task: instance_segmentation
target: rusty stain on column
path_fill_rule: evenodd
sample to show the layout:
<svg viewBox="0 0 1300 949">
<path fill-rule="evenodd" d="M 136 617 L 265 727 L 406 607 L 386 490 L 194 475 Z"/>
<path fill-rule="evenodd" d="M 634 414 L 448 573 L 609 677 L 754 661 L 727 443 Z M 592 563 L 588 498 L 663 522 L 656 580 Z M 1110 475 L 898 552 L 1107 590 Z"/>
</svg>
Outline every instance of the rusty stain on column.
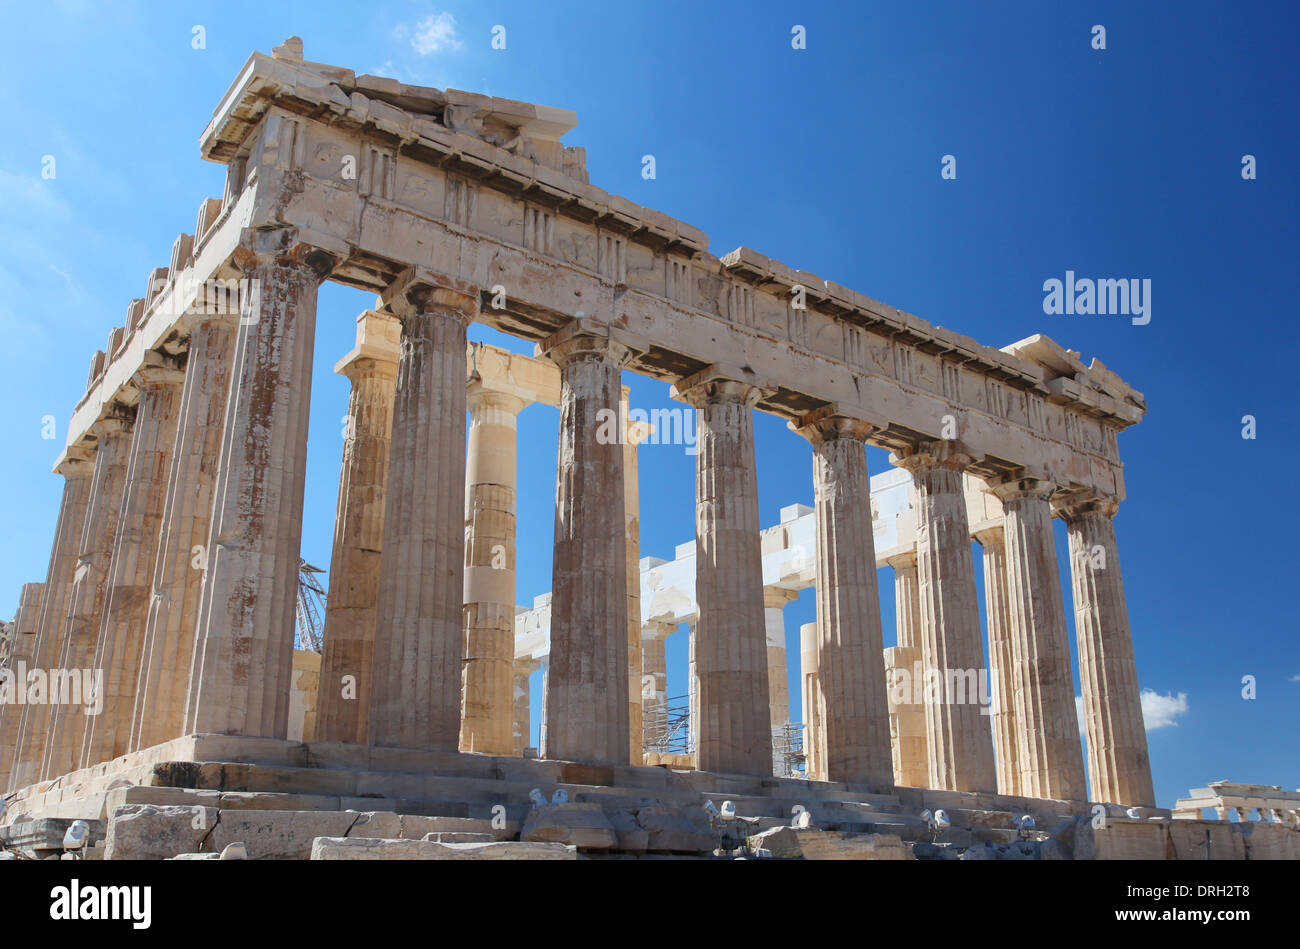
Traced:
<svg viewBox="0 0 1300 949">
<path fill-rule="evenodd" d="M 402 322 L 387 484 L 368 729 L 368 742 L 377 746 L 456 751 L 459 743 L 464 635 L 463 631 L 466 396 L 466 330 L 478 311 L 477 288 L 423 272 L 401 276 L 383 295 L 386 305 Z"/>
<path fill-rule="evenodd" d="M 114 403 L 92 428 L 98 438 L 93 479 L 57 664 L 66 673 L 79 669 L 83 676 L 91 670 L 101 623 L 113 545 L 120 516 L 135 413 Z M 71 704 L 65 694 L 57 700 L 51 695 L 50 720 L 41 771 L 43 779 L 52 779 L 78 768 L 87 706 Z"/>
<path fill-rule="evenodd" d="M 130 745 L 134 751 L 183 736 L 208 539 L 237 325 L 236 314 L 197 313 L 187 318 L 190 334 L 175 449 L 172 455 L 141 661 Z"/>
<path fill-rule="evenodd" d="M 123 755 L 130 750 L 130 738 L 153 579 L 177 429 L 184 375 L 175 359 L 149 351 L 132 381 L 140 393 L 126 474 L 123 500 L 111 556 L 101 623 L 93 666 L 102 673 L 102 711 L 86 718 L 80 753 L 81 768 Z"/>
<path fill-rule="evenodd" d="M 49 670 L 57 666 L 78 559 L 93 479 L 95 452 L 80 446 L 68 449 L 55 470 L 65 478 L 47 573 L 36 623 L 33 664 L 36 669 Z M 53 707 L 47 703 L 23 705 L 10 720 L 16 727 L 13 750 L 8 767 L 8 786 L 11 790 L 23 787 L 38 780 L 50 725 L 49 714 Z"/>
<path fill-rule="evenodd" d="M 573 323 L 538 346 L 538 353 L 554 361 L 562 371 L 552 592 L 551 652 L 549 661 L 545 758 L 613 765 L 630 763 L 628 623 L 624 458 L 619 418 L 621 368 L 632 358 L 631 350 L 606 336 L 585 335 Z"/>
<path fill-rule="evenodd" d="M 309 410 L 318 285 L 334 263 L 328 255 L 297 241 L 293 228 L 249 232 L 234 255 L 247 280 L 235 345 L 218 468 L 187 709 L 186 732 L 287 737 L 296 615 Z"/>
</svg>

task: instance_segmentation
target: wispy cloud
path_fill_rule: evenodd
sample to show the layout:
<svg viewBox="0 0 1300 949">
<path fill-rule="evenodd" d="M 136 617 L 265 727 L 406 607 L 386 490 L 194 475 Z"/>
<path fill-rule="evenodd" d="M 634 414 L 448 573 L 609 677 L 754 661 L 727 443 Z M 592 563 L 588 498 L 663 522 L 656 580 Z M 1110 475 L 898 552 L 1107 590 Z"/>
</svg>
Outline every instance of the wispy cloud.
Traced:
<svg viewBox="0 0 1300 949">
<path fill-rule="evenodd" d="M 419 55 L 426 56 L 440 52 L 456 52 L 462 49 L 464 44 L 457 36 L 455 19 L 448 11 L 428 16 L 416 23 L 411 41 L 413 47 Z"/>
<path fill-rule="evenodd" d="M 1288 681 L 1293 682 L 1300 682 L 1300 674 L 1290 676 Z"/>
<path fill-rule="evenodd" d="M 1140 694 L 1145 728 L 1149 731 L 1178 724 L 1177 718 L 1187 713 L 1189 709 L 1186 693 L 1181 692 L 1176 695 L 1161 695 L 1152 689 L 1143 689 Z M 1075 702 L 1080 734 L 1085 734 L 1085 722 L 1083 700 L 1081 696 L 1075 696 Z"/>
<path fill-rule="evenodd" d="M 1144 689 L 1141 693 L 1141 699 L 1144 722 L 1148 731 L 1168 726 L 1174 726 L 1178 724 L 1175 719 L 1187 713 L 1188 709 L 1187 694 L 1180 691 L 1176 697 L 1172 694 L 1163 696 L 1150 689 Z"/>
</svg>

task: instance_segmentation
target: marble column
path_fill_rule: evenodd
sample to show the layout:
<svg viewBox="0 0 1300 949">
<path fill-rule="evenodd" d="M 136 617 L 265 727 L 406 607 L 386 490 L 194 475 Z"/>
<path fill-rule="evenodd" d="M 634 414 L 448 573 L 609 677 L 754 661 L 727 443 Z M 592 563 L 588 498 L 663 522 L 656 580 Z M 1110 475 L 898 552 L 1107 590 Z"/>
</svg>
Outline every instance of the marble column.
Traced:
<svg viewBox="0 0 1300 949">
<path fill-rule="evenodd" d="M 206 562 L 215 485 L 231 374 L 232 356 L 237 327 L 235 315 L 212 312 L 187 317 L 190 335 L 175 443 L 170 465 L 141 656 L 130 743 L 134 751 L 183 736 L 195 641 L 196 624 Z"/>
<path fill-rule="evenodd" d="M 466 649 L 463 670 L 463 706 L 459 750 L 506 756 L 514 750 L 513 715 L 515 705 L 514 640 L 516 589 L 516 520 L 517 416 L 528 404 L 520 397 L 486 388 L 476 379 L 468 387 L 469 430 L 466 468 L 464 614 Z"/>
<path fill-rule="evenodd" d="M 643 628 L 641 635 L 642 679 L 641 683 L 643 735 L 650 735 L 657 739 L 665 736 L 668 718 L 667 699 L 666 638 L 677 630 L 677 625 L 669 622 L 654 622 Z M 662 752 L 668 749 L 661 747 L 651 749 Z"/>
<path fill-rule="evenodd" d="M 1133 806 L 1156 806 L 1140 695 L 1122 577 L 1115 539 L 1113 520 L 1118 504 L 1113 499 L 1091 498 L 1066 503 L 1058 512 L 1068 526 L 1076 637 L 1078 642 L 1091 800 Z"/>
<path fill-rule="evenodd" d="M 48 671 L 57 666 L 78 559 L 93 479 L 94 455 L 91 450 L 79 446 L 68 449 L 55 470 L 65 478 L 46 579 L 36 622 L 33 668 Z M 39 780 L 44 750 L 46 746 L 52 706 L 43 702 L 21 706 L 11 720 L 17 725 L 13 752 L 8 764 L 8 788 L 13 791 Z"/>
<path fill-rule="evenodd" d="M 1087 799 L 1067 635 L 1049 501 L 1057 486 L 1051 482 L 1023 476 L 989 486 L 1003 504 L 1009 628 L 1011 632 L 1020 777 L 1019 790 L 1023 796 L 1078 801 Z"/>
<path fill-rule="evenodd" d="M 798 597 L 798 592 L 777 587 L 766 587 L 763 589 L 769 699 L 769 720 L 775 740 L 777 729 L 783 728 L 790 719 L 790 706 L 787 653 L 785 638 L 784 607 Z"/>
<path fill-rule="evenodd" d="M 629 750 L 631 764 L 642 764 L 644 751 L 644 726 L 642 674 L 642 640 L 640 598 L 640 583 L 638 446 L 650 433 L 650 426 L 644 422 L 628 421 L 624 423 L 623 461 L 624 479 L 625 557 L 627 612 L 629 707 Z M 629 388 L 621 386 L 620 418 L 627 420 Z"/>
<path fill-rule="evenodd" d="M 464 637 L 466 330 L 478 311 L 478 291 L 431 276 L 405 278 L 384 296 L 402 323 L 386 500 L 368 734 L 369 743 L 380 746 L 456 751 L 460 740 L 461 672 L 465 650 Z"/>
<path fill-rule="evenodd" d="M 830 406 L 790 425 L 813 444 L 813 455 L 817 552 L 816 581 L 820 688 L 825 708 L 825 772 L 827 780 L 869 785 L 887 793 L 894 786 L 877 575 L 865 447 L 871 424 L 839 414 Z"/>
<path fill-rule="evenodd" d="M 927 787 L 929 780 L 929 765 L 925 715 L 921 651 L 918 646 L 898 646 L 883 649 L 883 656 L 887 693 L 893 774 L 896 785 L 910 787 Z"/>
<path fill-rule="evenodd" d="M 888 562 L 894 572 L 896 633 L 897 646 L 884 650 L 886 677 L 889 687 L 889 707 L 894 778 L 897 785 L 925 788 L 929 781 L 929 760 L 922 670 L 919 586 L 917 559 L 914 550 L 892 557 Z"/>
<path fill-rule="evenodd" d="M 0 684 L 3 701 L 0 705 L 0 793 L 9 788 L 21 712 L 26 707 L 27 689 L 27 673 L 33 669 L 37 653 L 36 644 L 41 604 L 45 585 L 41 583 L 25 583 L 21 589 L 19 603 L 13 623 L 12 639 L 7 668 L 10 677 L 5 684 Z"/>
<path fill-rule="evenodd" d="M 1019 739 L 1015 711 L 1015 654 L 1009 614 L 1006 553 L 1003 527 L 999 526 L 980 531 L 973 536 L 982 546 L 986 621 L 988 634 L 989 674 L 992 686 L 991 722 L 998 779 L 998 794 L 1020 795 Z"/>
<path fill-rule="evenodd" d="M 620 372 L 633 353 L 612 339 L 561 332 L 539 346 L 539 351 L 560 366 L 561 386 L 552 595 L 552 617 L 545 758 L 614 765 L 629 763 L 629 680 L 624 455 L 617 425 L 610 439 L 608 419 L 618 417 L 621 390 Z"/>
<path fill-rule="evenodd" d="M 130 454 L 135 411 L 113 403 L 91 428 L 98 438 L 94 472 L 58 656 L 57 667 L 70 675 L 77 669 L 83 677 L 93 666 L 115 536 L 122 506 L 127 467 Z M 53 694 L 41 774 L 47 780 L 77 769 L 87 714 L 94 707 L 71 704 L 65 694 L 57 703 Z"/>
<path fill-rule="evenodd" d="M 512 755 L 523 756 L 530 746 L 531 732 L 531 674 L 541 667 L 541 661 L 534 659 L 515 659 L 512 666 L 513 708 L 513 720 L 512 724 L 513 740 Z"/>
<path fill-rule="evenodd" d="M 891 558 L 888 563 L 894 571 L 895 589 L 895 610 L 897 647 L 920 647 L 921 635 L 919 580 L 916 554 L 914 550 Z"/>
<path fill-rule="evenodd" d="M 254 231 L 233 257 L 244 273 L 248 289 L 243 293 L 216 477 L 205 573 L 199 606 L 185 730 L 189 733 L 209 733 L 286 738 L 292 682 L 309 411 L 318 286 L 334 262 L 327 255 L 294 241 L 292 229 Z"/>
<path fill-rule="evenodd" d="M 800 625 L 802 702 L 804 726 L 805 777 L 810 780 L 826 780 L 824 715 L 825 705 L 819 682 L 819 669 L 820 639 L 818 631 L 818 623 Z"/>
<path fill-rule="evenodd" d="M 699 692 L 698 770 L 768 776 L 773 768 L 766 637 L 752 411 L 762 393 L 756 387 L 706 371 L 676 384 L 673 396 L 694 405 L 698 412 L 696 471 L 696 595 L 699 614 L 695 653 Z"/>
<path fill-rule="evenodd" d="M 696 659 L 696 651 L 698 618 L 688 624 L 688 709 L 689 753 L 698 763 L 698 743 L 700 731 L 700 708 L 699 703 L 700 693 Z"/>
<path fill-rule="evenodd" d="M 918 586 L 921 618 L 921 649 L 925 676 L 937 677 L 943 688 L 935 688 L 935 701 L 926 700 L 927 744 L 930 760 L 929 785 L 932 789 L 993 792 L 997 786 L 990 727 L 979 702 L 978 677 L 985 666 L 962 472 L 970 460 L 953 441 L 924 443 L 908 452 L 895 455 L 894 463 L 912 472 L 917 521 Z"/>
<path fill-rule="evenodd" d="M 102 617 L 94 657 L 94 668 L 102 672 L 102 712 L 86 718 L 80 753 L 80 767 L 87 767 L 128 753 L 150 597 L 178 422 L 184 375 L 175 359 L 149 351 L 132 381 L 139 394 L 121 507 L 106 582 Z"/>
<path fill-rule="evenodd" d="M 317 704 L 316 737 L 321 741 L 361 744 L 367 740 L 372 677 L 372 665 L 384 530 L 384 516 L 401 325 L 392 316 L 369 310 L 358 315 L 356 345 L 334 368 L 351 383 L 344 439 L 324 627 L 324 638 Z"/>
</svg>

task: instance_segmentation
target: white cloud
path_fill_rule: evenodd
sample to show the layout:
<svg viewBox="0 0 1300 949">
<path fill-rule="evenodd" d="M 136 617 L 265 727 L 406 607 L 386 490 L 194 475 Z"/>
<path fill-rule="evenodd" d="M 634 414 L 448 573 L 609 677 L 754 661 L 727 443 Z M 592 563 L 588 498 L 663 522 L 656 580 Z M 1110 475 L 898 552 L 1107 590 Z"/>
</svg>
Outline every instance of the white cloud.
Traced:
<svg viewBox="0 0 1300 949">
<path fill-rule="evenodd" d="M 1175 719 L 1185 714 L 1188 710 L 1187 693 L 1179 692 L 1176 697 L 1172 694 L 1163 696 L 1150 689 L 1145 689 L 1140 693 L 1144 720 L 1147 731 L 1178 724 Z"/>
<path fill-rule="evenodd" d="M 1145 689 L 1140 692 L 1144 723 L 1147 731 L 1178 725 L 1175 719 L 1185 714 L 1189 709 L 1186 693 L 1180 692 L 1176 697 L 1172 694 L 1163 696 L 1150 689 Z M 1075 702 L 1080 734 L 1085 734 L 1083 698 L 1076 695 Z"/>
<path fill-rule="evenodd" d="M 1300 682 L 1300 674 L 1290 676 L 1288 681 L 1293 682 Z"/>
<path fill-rule="evenodd" d="M 463 48 L 463 43 L 456 35 L 456 26 L 454 17 L 448 11 L 426 17 L 417 23 L 411 42 L 415 50 L 422 56 L 444 51 L 455 52 Z"/>
</svg>

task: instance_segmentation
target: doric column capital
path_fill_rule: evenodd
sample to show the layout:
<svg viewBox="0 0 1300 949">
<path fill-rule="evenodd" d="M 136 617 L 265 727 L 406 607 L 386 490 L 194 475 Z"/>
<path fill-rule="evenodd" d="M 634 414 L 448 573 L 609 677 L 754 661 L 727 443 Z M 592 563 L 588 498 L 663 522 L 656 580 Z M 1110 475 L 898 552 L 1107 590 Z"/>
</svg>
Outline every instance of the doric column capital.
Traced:
<svg viewBox="0 0 1300 949">
<path fill-rule="evenodd" d="M 580 361 L 599 360 L 612 363 L 620 369 L 630 363 L 639 353 L 637 349 L 611 334 L 608 327 L 586 318 L 578 317 L 536 345 L 535 356 L 551 361 L 562 368 L 571 363 Z"/>
<path fill-rule="evenodd" d="M 1114 497 L 1101 495 L 1095 492 L 1060 496 L 1052 501 L 1052 514 L 1071 524 L 1086 517 L 1103 517 L 1112 520 L 1118 511 L 1119 499 Z"/>
<path fill-rule="evenodd" d="M 887 558 L 886 563 L 896 571 L 914 569 L 917 567 L 917 555 L 915 549 Z"/>
<path fill-rule="evenodd" d="M 89 427 L 99 440 L 130 433 L 134 425 L 135 411 L 117 402 L 110 402 L 105 408 L 102 416 Z"/>
<path fill-rule="evenodd" d="M 641 635 L 642 641 L 666 640 L 668 636 L 676 632 L 678 628 L 678 623 L 666 621 L 653 621 L 641 627 Z"/>
<path fill-rule="evenodd" d="M 434 311 L 458 318 L 467 325 L 477 319 L 480 303 L 479 288 L 474 284 L 421 268 L 409 268 L 397 277 L 383 292 L 380 298 L 384 309 L 403 321 Z"/>
<path fill-rule="evenodd" d="M 366 310 L 357 316 L 356 346 L 334 366 L 334 371 L 356 383 L 359 377 L 368 373 L 395 375 L 399 359 L 401 328 L 400 321 L 391 314 L 376 310 Z"/>
<path fill-rule="evenodd" d="M 707 404 L 730 402 L 740 403 L 751 408 L 763 398 L 771 394 L 772 390 L 743 379 L 747 372 L 740 369 L 714 364 L 680 380 L 670 389 L 670 397 L 700 408 Z"/>
<path fill-rule="evenodd" d="M 914 473 L 935 468 L 945 468 L 961 472 L 965 470 L 974 460 L 973 456 L 962 442 L 955 440 L 939 440 L 919 443 L 911 448 L 894 452 L 890 457 L 891 464 Z"/>
<path fill-rule="evenodd" d="M 765 609 L 782 609 L 790 602 L 798 598 L 798 592 L 780 587 L 771 586 L 763 588 L 764 605 Z"/>
<path fill-rule="evenodd" d="M 69 479 L 79 477 L 88 477 L 93 473 L 94 461 L 94 448 L 82 443 L 67 448 L 54 466 L 54 471 Z"/>
<path fill-rule="evenodd" d="M 848 438 L 865 444 L 870 435 L 878 426 L 865 420 L 846 413 L 836 404 L 831 403 L 786 424 L 789 429 L 805 438 L 815 446 L 827 441 Z"/>
<path fill-rule="evenodd" d="M 467 405 L 471 415 L 487 410 L 502 412 L 515 416 L 531 403 L 516 395 L 488 387 L 478 378 L 471 377 L 467 390 Z"/>
<path fill-rule="evenodd" d="M 985 548 L 992 548 L 1005 546 L 1005 533 L 1002 525 L 998 524 L 973 532 L 972 537 Z"/>
<path fill-rule="evenodd" d="M 1060 485 L 1051 480 L 1022 473 L 1018 473 L 987 482 L 988 490 L 1004 502 L 1026 499 L 1041 500 L 1047 501 L 1060 490 Z"/>
<path fill-rule="evenodd" d="M 184 383 L 185 372 L 180 369 L 178 359 L 150 350 L 144 354 L 142 366 L 132 376 L 132 385 L 141 390 L 164 388 L 171 386 L 178 387 Z"/>
<path fill-rule="evenodd" d="M 273 264 L 302 267 L 311 270 L 319 280 L 325 279 L 337 263 L 337 255 L 300 239 L 298 227 L 246 228 L 241 234 L 240 241 L 231 255 L 230 263 L 236 270 L 245 273 Z"/>
</svg>

